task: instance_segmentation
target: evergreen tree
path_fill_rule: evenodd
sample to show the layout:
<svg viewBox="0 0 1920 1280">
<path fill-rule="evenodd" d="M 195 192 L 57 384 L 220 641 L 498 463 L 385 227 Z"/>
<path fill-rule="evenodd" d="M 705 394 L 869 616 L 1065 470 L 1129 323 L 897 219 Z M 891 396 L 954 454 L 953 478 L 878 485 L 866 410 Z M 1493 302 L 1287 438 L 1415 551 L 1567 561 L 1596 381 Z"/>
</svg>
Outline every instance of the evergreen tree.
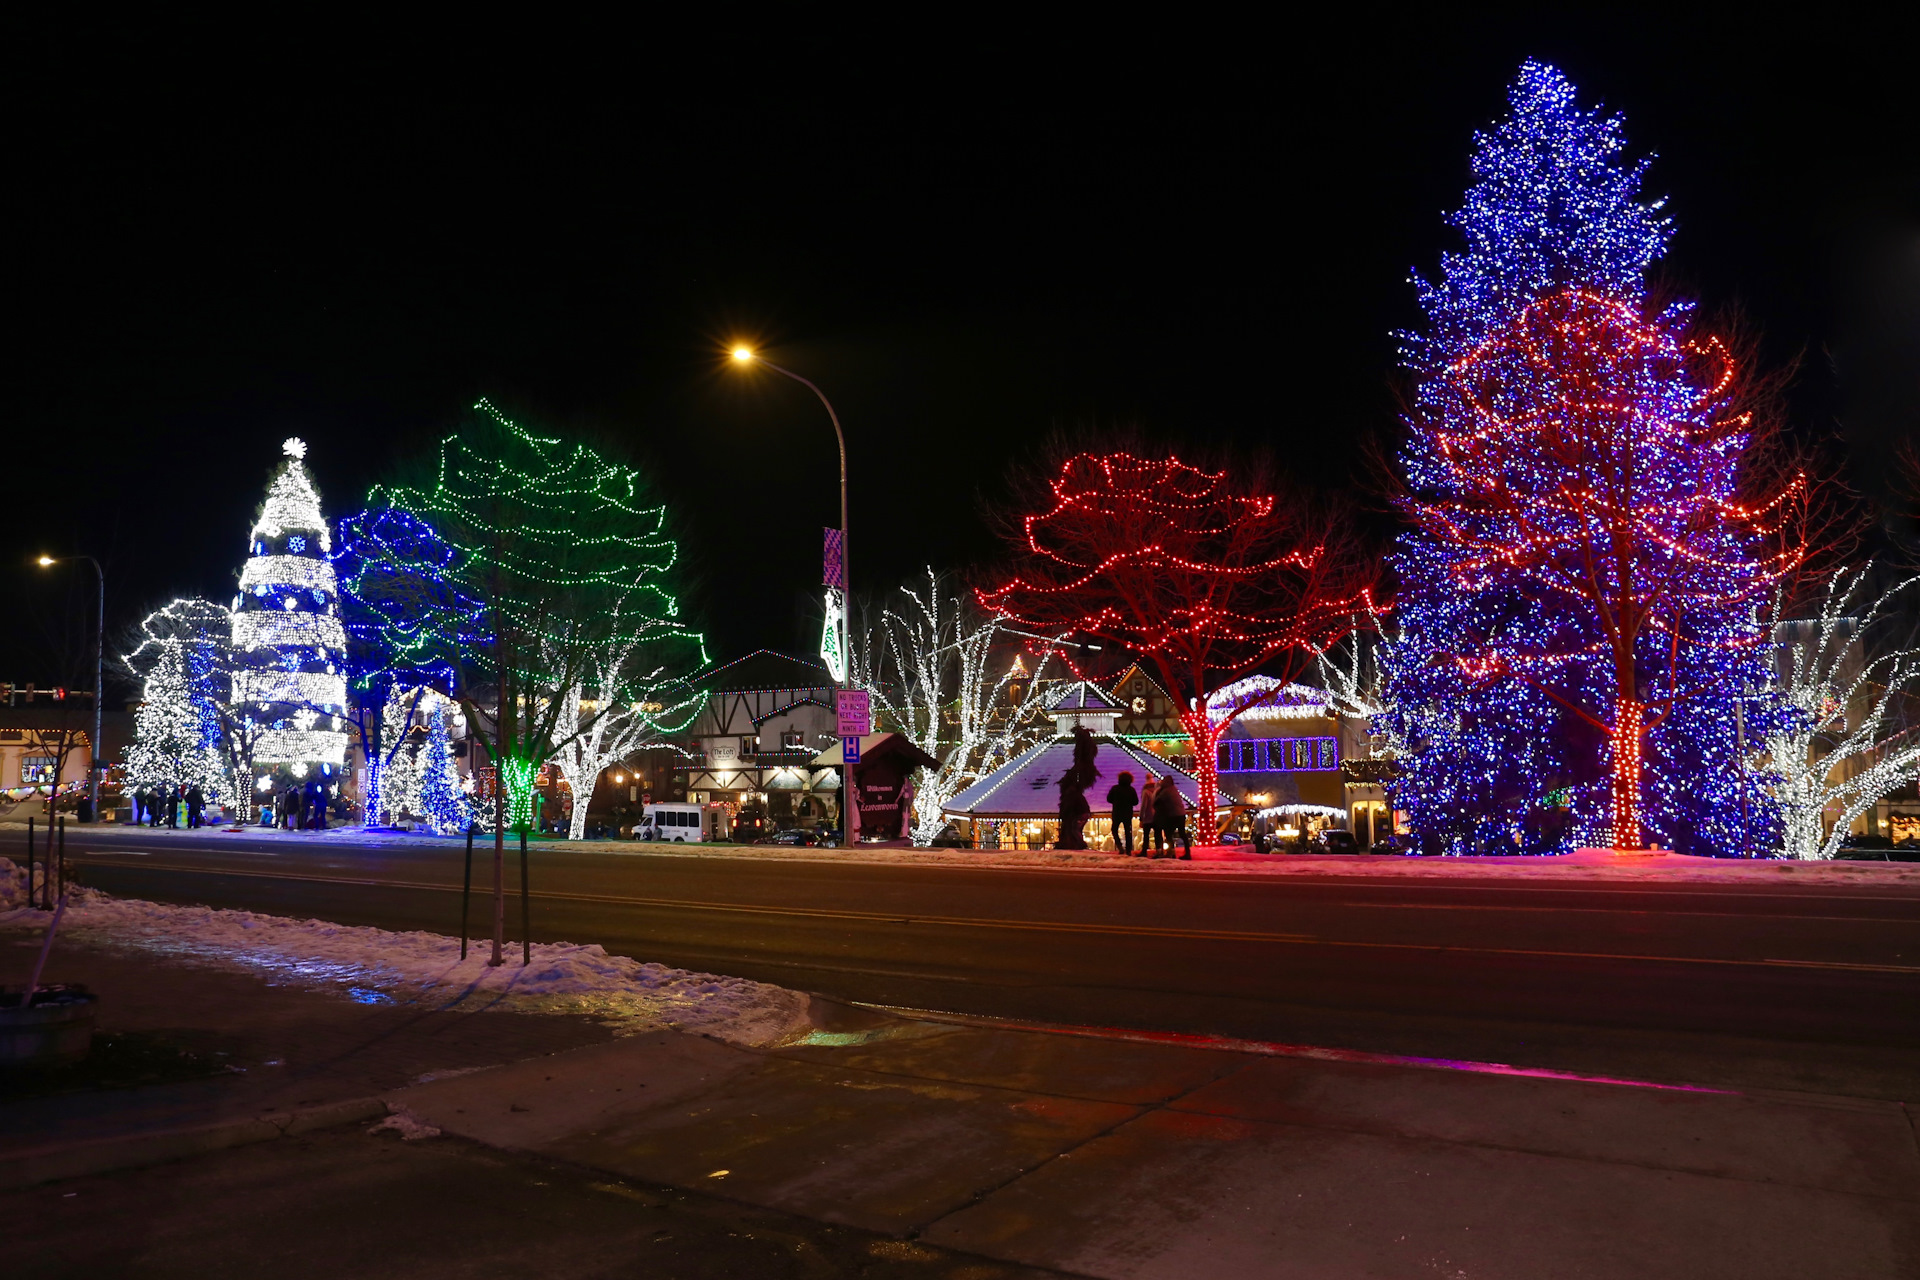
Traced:
<svg viewBox="0 0 1920 1280">
<path fill-rule="evenodd" d="M 1773 584 L 1804 561 L 1805 478 L 1790 476 L 1768 491 L 1750 465 L 1770 426 L 1740 411 L 1747 376 L 1720 341 L 1692 324 L 1689 304 L 1654 305 L 1645 278 L 1673 232 L 1659 205 L 1637 199 L 1646 162 L 1627 163 L 1620 119 L 1577 107 L 1574 88 L 1555 68 L 1529 61 L 1510 90 L 1510 115 L 1475 141 L 1474 183 L 1451 223 L 1466 236 L 1467 251 L 1444 255 L 1440 282 L 1417 282 L 1428 328 L 1405 336 L 1404 359 L 1419 379 L 1402 460 L 1410 524 L 1396 549 L 1401 635 L 1379 652 L 1390 695 L 1382 726 L 1409 746 L 1392 796 L 1431 845 L 1455 852 L 1596 843 L 1638 849 L 1648 834 L 1684 851 L 1725 853 L 1770 846 L 1777 818 L 1764 804 L 1738 805 L 1735 702 L 1751 743 L 1790 712 L 1767 689 L 1758 607 Z"/>
<path fill-rule="evenodd" d="M 127 667 L 143 678 L 142 699 L 135 712 L 134 736 L 125 753 L 127 790 L 171 791 L 175 786 L 200 787 L 210 807 L 242 800 L 230 782 L 222 757 L 218 700 L 224 691 L 216 687 L 221 668 L 211 651 L 221 638 L 207 636 L 203 622 L 210 616 L 225 618 L 223 609 L 206 601 L 182 600 L 151 614 L 142 622 L 143 643 L 124 659 Z"/>
<path fill-rule="evenodd" d="M 339 615 L 337 578 L 329 557 L 331 537 L 313 481 L 304 464 L 306 445 L 296 437 L 283 443 L 286 458 L 273 477 L 251 533 L 250 554 L 242 572 L 233 610 L 232 643 L 237 658 L 231 694 L 234 705 L 249 705 L 255 721 L 264 726 L 252 754 L 257 764 L 286 764 L 302 775 L 312 765 L 333 773 L 344 764 L 346 692 L 343 663 L 345 639 Z"/>
</svg>

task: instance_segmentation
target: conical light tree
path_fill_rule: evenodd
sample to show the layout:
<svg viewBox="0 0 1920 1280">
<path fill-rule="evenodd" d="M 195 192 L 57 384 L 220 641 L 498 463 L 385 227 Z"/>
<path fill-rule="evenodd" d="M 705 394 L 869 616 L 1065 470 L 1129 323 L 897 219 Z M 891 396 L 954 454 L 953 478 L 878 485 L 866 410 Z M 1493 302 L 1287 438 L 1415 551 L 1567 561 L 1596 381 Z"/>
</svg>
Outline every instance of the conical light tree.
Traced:
<svg viewBox="0 0 1920 1280">
<path fill-rule="evenodd" d="M 231 702 L 263 727 L 252 753 L 255 764 L 287 764 L 300 773 L 315 765 L 334 771 L 343 764 L 347 736 L 341 719 L 347 707 L 344 662 L 345 638 L 338 607 L 338 582 L 330 560 L 331 534 L 304 459 L 306 447 L 298 438 L 284 442 L 285 459 L 269 483 L 267 496 L 251 530 L 249 553 L 233 608 L 231 633 L 236 669 L 232 678 Z"/>
</svg>

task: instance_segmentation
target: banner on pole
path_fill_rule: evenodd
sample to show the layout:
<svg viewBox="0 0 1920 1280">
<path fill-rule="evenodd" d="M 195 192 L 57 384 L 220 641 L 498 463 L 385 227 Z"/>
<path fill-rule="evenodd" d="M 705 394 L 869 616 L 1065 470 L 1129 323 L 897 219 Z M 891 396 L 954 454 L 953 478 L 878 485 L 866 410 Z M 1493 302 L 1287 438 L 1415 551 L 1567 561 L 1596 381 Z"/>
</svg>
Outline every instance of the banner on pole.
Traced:
<svg viewBox="0 0 1920 1280">
<path fill-rule="evenodd" d="M 823 584 L 843 592 L 846 587 L 843 529 L 827 528 L 823 530 Z"/>
</svg>

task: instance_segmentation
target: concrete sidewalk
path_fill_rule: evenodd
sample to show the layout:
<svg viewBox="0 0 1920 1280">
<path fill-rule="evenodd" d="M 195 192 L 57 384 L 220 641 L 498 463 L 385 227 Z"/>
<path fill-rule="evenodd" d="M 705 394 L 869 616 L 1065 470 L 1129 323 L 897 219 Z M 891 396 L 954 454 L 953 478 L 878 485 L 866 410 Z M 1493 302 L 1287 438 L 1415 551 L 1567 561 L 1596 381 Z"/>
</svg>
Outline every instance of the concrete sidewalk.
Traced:
<svg viewBox="0 0 1920 1280">
<path fill-rule="evenodd" d="M 1780 1278 L 1912 1276 L 1920 1265 L 1920 1150 L 1907 1108 L 1898 1103 L 1688 1091 L 1298 1059 L 886 1018 L 847 1010 L 801 1044 L 759 1053 L 663 1032 L 388 1093 L 389 1105 L 423 1122 L 482 1143 L 1012 1262 L 1101 1277 L 1368 1276 Z"/>
</svg>

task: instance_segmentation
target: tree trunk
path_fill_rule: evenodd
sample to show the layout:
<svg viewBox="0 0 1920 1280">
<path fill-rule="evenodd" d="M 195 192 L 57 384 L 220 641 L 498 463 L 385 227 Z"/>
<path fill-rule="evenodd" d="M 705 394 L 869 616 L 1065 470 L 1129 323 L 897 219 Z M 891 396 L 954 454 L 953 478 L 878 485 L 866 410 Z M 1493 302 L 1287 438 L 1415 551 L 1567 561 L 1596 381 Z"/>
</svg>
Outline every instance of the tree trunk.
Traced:
<svg viewBox="0 0 1920 1280">
<path fill-rule="evenodd" d="M 1218 843 L 1217 809 L 1218 805 L 1217 750 L 1221 729 L 1213 724 L 1205 709 L 1205 699 L 1201 698 L 1200 710 L 1183 710 L 1181 718 L 1192 740 L 1198 791 L 1198 810 L 1193 821 L 1195 843 L 1210 846 Z"/>
<path fill-rule="evenodd" d="M 1643 707 L 1637 699 L 1629 695 L 1621 695 L 1616 700 L 1614 723 L 1610 733 L 1612 760 L 1612 848 L 1637 851 L 1645 846 L 1639 815 L 1639 803 L 1643 725 Z"/>
</svg>

